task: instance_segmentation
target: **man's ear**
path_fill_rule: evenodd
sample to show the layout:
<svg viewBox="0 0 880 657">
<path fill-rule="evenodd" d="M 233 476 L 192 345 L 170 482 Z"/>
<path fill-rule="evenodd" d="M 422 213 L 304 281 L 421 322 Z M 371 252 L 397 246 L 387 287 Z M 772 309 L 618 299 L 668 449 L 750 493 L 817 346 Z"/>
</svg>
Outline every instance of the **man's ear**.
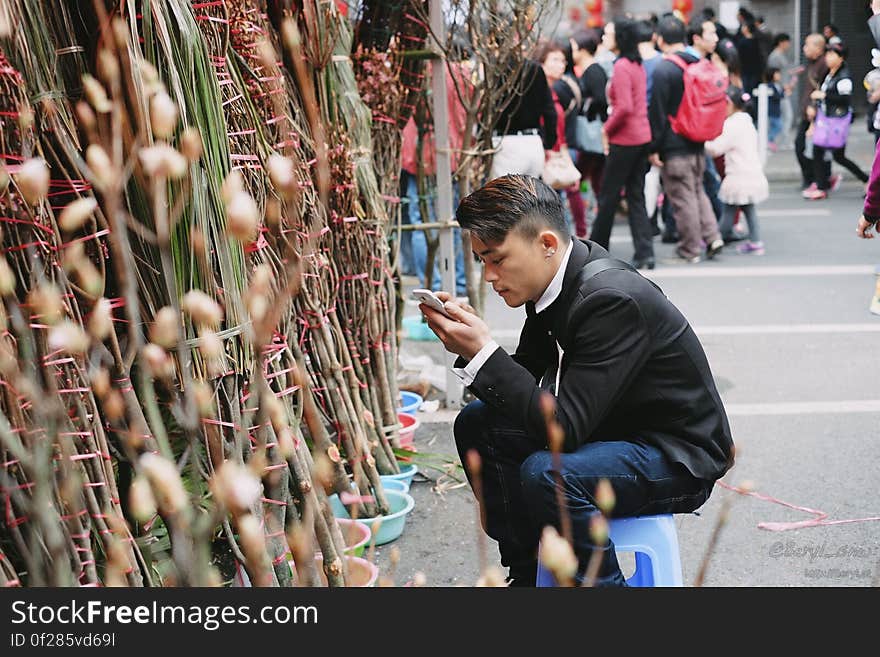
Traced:
<svg viewBox="0 0 880 657">
<path fill-rule="evenodd" d="M 561 239 L 553 230 L 545 230 L 540 233 L 539 238 L 542 248 L 548 251 L 555 251 L 559 249 L 561 244 Z"/>
</svg>

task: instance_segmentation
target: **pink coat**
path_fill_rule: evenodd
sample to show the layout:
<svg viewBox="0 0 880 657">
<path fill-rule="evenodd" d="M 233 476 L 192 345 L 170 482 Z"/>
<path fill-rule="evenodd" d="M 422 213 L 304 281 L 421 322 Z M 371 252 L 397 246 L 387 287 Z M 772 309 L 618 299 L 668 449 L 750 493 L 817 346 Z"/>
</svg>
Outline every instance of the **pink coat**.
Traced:
<svg viewBox="0 0 880 657">
<path fill-rule="evenodd" d="M 718 197 L 723 203 L 731 205 L 746 205 L 760 203 L 769 197 L 769 185 L 763 169 L 758 150 L 758 135 L 750 116 L 745 112 L 737 111 L 725 120 L 721 136 L 704 144 L 708 154 L 713 157 L 724 156 L 725 175 L 719 190 Z"/>
</svg>

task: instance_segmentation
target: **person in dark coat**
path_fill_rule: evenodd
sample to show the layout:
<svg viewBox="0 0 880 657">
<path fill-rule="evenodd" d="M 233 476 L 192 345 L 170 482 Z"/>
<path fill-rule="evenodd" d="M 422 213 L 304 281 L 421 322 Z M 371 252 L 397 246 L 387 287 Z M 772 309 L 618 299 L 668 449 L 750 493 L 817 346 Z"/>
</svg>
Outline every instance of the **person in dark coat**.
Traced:
<svg viewBox="0 0 880 657">
<path fill-rule="evenodd" d="M 595 549 L 603 556 L 595 585 L 625 585 L 611 540 L 591 537 L 590 522 L 600 513 L 595 496 L 599 481 L 608 480 L 616 497 L 612 517 L 691 512 L 707 501 L 715 483 L 733 464 L 734 449 L 728 420 L 703 348 L 687 320 L 657 286 L 594 242 L 570 238 L 558 195 L 538 179 L 514 174 L 493 180 L 461 201 L 455 215 L 461 226 L 470 230 L 474 254 L 483 262 L 484 277 L 510 308 L 525 306 L 526 318 L 515 354 L 507 354 L 493 339 L 487 325 L 477 315 L 443 295 L 449 318 L 425 305 L 419 307 L 447 350 L 458 355 L 454 369 L 477 399 L 462 410 L 454 424 L 455 441 L 471 485 L 480 482 L 484 530 L 499 543 L 502 563 L 510 569 L 511 585 L 535 586 L 539 537 L 546 526 L 561 528 L 547 414 L 553 419 L 553 444 L 561 443 L 560 462 L 563 494 L 579 564 L 575 580 L 580 581 Z"/>
</svg>

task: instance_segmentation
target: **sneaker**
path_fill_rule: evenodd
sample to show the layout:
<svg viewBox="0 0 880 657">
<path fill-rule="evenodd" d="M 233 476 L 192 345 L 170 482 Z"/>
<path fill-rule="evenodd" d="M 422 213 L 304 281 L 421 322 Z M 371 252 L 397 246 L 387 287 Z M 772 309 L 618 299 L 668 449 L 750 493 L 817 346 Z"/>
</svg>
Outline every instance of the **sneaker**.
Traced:
<svg viewBox="0 0 880 657">
<path fill-rule="evenodd" d="M 840 187 L 842 183 L 842 176 L 839 174 L 834 174 L 829 177 L 830 191 L 837 191 Z"/>
<path fill-rule="evenodd" d="M 824 200 L 828 198 L 828 194 L 825 190 L 816 189 L 809 194 L 804 196 L 805 199 L 813 201 Z"/>
<path fill-rule="evenodd" d="M 812 194 L 818 190 L 818 185 L 814 182 L 809 185 L 809 186 L 802 190 L 802 195 L 804 199 L 809 199 Z"/>
<path fill-rule="evenodd" d="M 713 259 L 716 255 L 720 254 L 724 246 L 724 242 L 721 238 L 717 238 L 711 243 L 707 249 L 706 254 L 706 259 Z"/>
<path fill-rule="evenodd" d="M 747 239 L 747 235 L 745 235 L 735 232 L 730 235 L 722 237 L 724 244 L 727 245 Z"/>
<path fill-rule="evenodd" d="M 680 248 L 676 248 L 675 251 L 676 257 L 663 259 L 660 261 L 664 264 L 669 265 L 696 264 L 702 261 L 703 259 L 701 255 L 692 256 L 688 256 L 683 253 Z"/>
<path fill-rule="evenodd" d="M 764 246 L 762 242 L 754 242 L 748 241 L 738 247 L 737 251 L 742 254 L 755 255 L 764 255 L 765 251 Z"/>
</svg>

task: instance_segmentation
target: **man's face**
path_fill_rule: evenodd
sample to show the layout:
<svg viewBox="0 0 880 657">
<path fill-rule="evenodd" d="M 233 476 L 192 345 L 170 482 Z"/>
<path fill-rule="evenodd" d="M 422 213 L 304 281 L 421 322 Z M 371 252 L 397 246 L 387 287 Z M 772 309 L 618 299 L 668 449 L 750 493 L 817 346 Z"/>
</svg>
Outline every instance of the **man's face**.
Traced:
<svg viewBox="0 0 880 657">
<path fill-rule="evenodd" d="M 719 40 L 717 33 L 717 29 L 714 23 L 708 21 L 703 23 L 702 28 L 702 32 L 698 39 L 698 43 L 694 45 L 706 55 L 708 55 L 715 52 Z"/>
<path fill-rule="evenodd" d="M 804 56 L 811 60 L 815 60 L 824 54 L 824 46 L 820 46 L 819 41 L 812 39 L 806 39 L 803 49 Z"/>
<path fill-rule="evenodd" d="M 778 44 L 778 48 L 780 52 L 784 53 L 788 51 L 789 50 L 791 46 L 791 42 L 786 40 L 787 41 L 782 41 Z"/>
<path fill-rule="evenodd" d="M 471 235 L 472 251 L 483 263 L 483 276 L 509 307 L 518 307 L 530 300 L 537 301 L 546 289 L 556 272 L 553 262 L 557 259 L 548 256 L 548 252 L 558 252 L 560 247 L 558 238 L 552 231 L 546 230 L 533 238 L 526 238 L 518 231 L 512 229 L 501 243 L 485 243 L 473 234 Z"/>
</svg>

